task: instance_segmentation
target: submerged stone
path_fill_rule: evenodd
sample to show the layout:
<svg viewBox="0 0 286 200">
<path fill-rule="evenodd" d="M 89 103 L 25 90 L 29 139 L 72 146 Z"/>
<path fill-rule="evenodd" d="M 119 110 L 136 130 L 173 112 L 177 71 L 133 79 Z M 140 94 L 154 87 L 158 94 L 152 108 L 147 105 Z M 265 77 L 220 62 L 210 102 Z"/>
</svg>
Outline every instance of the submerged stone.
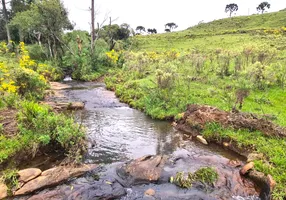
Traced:
<svg viewBox="0 0 286 200">
<path fill-rule="evenodd" d="M 208 142 L 206 141 L 207 140 L 202 137 L 204 136 L 198 135 L 196 137 L 198 141 L 206 145 L 208 145 Z"/>
</svg>

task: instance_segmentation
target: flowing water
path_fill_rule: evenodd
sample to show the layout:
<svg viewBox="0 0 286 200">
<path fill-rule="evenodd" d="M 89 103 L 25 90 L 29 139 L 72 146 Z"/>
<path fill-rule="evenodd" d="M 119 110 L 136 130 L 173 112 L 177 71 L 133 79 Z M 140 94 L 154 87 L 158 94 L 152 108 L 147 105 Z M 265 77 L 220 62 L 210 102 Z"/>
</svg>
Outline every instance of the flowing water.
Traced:
<svg viewBox="0 0 286 200">
<path fill-rule="evenodd" d="M 140 157 L 149 154 L 154 155 L 161 154 L 168 155 L 172 153 L 176 150 L 184 147 L 193 152 L 201 153 L 203 155 L 207 153 L 226 157 L 230 159 L 237 159 L 237 155 L 223 150 L 215 145 L 211 146 L 206 146 L 196 142 L 191 142 L 187 136 L 177 131 L 172 127 L 170 122 L 154 120 L 147 116 L 142 112 L 131 108 L 127 105 L 119 102 L 114 93 L 105 89 L 105 85 L 101 83 L 91 83 L 67 82 L 72 88 L 63 91 L 63 101 L 78 101 L 85 102 L 85 109 L 75 113 L 78 122 L 83 124 L 86 127 L 88 139 L 88 152 L 86 156 L 86 162 L 95 163 L 112 163 L 118 161 L 124 161 Z"/>
<path fill-rule="evenodd" d="M 194 168 L 211 165 L 224 174 L 224 177 L 227 187 L 213 192 L 216 197 L 220 197 L 225 194 L 229 195 L 228 191 L 232 190 L 237 191 L 235 183 L 242 187 L 242 192 L 244 186 L 239 175 L 239 169 L 233 168 L 226 166 L 230 160 L 243 160 L 243 158 L 231 152 L 229 152 L 215 145 L 204 145 L 196 141 L 192 141 L 191 138 L 183 133 L 177 131 L 172 127 L 170 122 L 153 120 L 142 112 L 131 108 L 118 100 L 113 92 L 106 90 L 104 83 L 85 83 L 70 81 L 65 83 L 72 87 L 59 91 L 58 95 L 50 100 L 61 101 L 80 101 L 85 103 L 85 109 L 74 113 L 77 121 L 86 127 L 88 142 L 88 151 L 85 157 L 85 162 L 90 163 L 109 164 L 118 162 L 122 162 L 150 154 L 153 155 L 168 155 L 183 158 L 181 163 L 179 162 L 178 166 L 169 168 L 169 172 L 176 170 L 188 170 Z M 121 199 L 142 199 L 137 197 L 144 195 L 144 191 L 150 187 L 157 188 L 156 191 L 161 191 L 161 199 L 177 199 L 176 196 L 181 194 L 182 199 L 197 199 L 193 196 L 201 191 L 193 190 L 186 191 L 180 190 L 172 184 L 165 183 L 161 185 L 145 185 L 135 186 L 131 189 L 125 189 L 126 195 Z M 98 199 L 91 196 L 92 191 L 101 186 L 95 185 L 95 182 L 84 178 L 82 183 L 80 178 L 73 183 L 75 188 L 78 187 L 82 189 L 74 192 L 78 194 L 82 194 L 81 199 Z M 65 196 L 72 195 L 68 185 L 58 186 L 54 191 L 68 192 Z M 230 197 L 221 199 L 244 199 L 240 195 Z M 52 191 L 44 191 L 38 195 L 48 194 Z M 245 196 L 245 199 L 256 199 L 256 198 Z M 193 198 L 188 198 L 189 191 Z M 166 194 L 174 197 L 165 198 Z M 83 184 L 85 189 L 82 190 Z M 70 197 L 66 199 L 74 199 Z"/>
</svg>

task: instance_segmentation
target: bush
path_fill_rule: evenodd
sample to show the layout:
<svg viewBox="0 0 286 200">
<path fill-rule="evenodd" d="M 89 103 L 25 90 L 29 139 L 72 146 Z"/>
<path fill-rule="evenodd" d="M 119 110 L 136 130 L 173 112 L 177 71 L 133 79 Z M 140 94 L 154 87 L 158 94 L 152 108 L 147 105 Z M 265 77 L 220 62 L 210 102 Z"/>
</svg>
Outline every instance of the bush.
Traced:
<svg viewBox="0 0 286 200">
<path fill-rule="evenodd" d="M 31 97 L 42 98 L 44 94 L 44 91 L 47 87 L 47 82 L 44 76 L 40 75 L 36 72 L 30 69 L 26 68 L 16 68 L 15 71 L 15 79 L 16 85 L 18 88 L 18 93 L 23 96 L 26 97 L 30 98 Z"/>
<path fill-rule="evenodd" d="M 33 60 L 41 61 L 43 62 L 48 59 L 47 55 L 46 54 L 46 49 L 43 47 L 37 44 L 32 44 L 34 45 L 29 45 L 26 47 L 29 53 L 30 58 Z"/>
<path fill-rule="evenodd" d="M 20 111 L 18 115 L 18 120 L 21 134 L 26 134 L 33 135 L 35 141 L 43 145 L 53 144 L 60 145 L 66 152 L 70 152 L 71 154 L 84 150 L 84 141 L 85 135 L 80 125 L 76 124 L 73 119 L 66 116 L 62 114 L 57 114 L 53 112 L 50 112 L 48 107 L 32 102 L 28 101 L 23 101 L 21 104 Z"/>
</svg>

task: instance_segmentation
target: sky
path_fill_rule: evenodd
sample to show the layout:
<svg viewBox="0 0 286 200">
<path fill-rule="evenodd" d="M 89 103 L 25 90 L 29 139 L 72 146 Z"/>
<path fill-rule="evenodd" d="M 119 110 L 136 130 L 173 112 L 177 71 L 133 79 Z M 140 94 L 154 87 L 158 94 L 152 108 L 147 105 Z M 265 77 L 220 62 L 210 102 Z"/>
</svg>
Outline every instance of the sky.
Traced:
<svg viewBox="0 0 286 200">
<path fill-rule="evenodd" d="M 232 3 L 238 4 L 239 9 L 235 16 L 257 14 L 256 7 L 264 0 L 175 0 L 99 0 L 95 0 L 95 6 L 97 15 L 95 21 L 101 24 L 104 20 L 105 16 L 111 17 L 114 23 L 119 24 L 126 23 L 135 29 L 138 25 L 143 26 L 146 28 L 156 28 L 160 32 L 164 32 L 164 26 L 166 23 L 173 22 L 179 26 L 176 30 L 183 30 L 195 25 L 202 21 L 207 22 L 223 18 L 228 17 L 224 10 L 226 5 Z M 85 30 L 90 31 L 90 13 L 89 9 L 91 6 L 91 0 L 62 0 L 69 13 L 70 20 L 76 24 L 75 29 Z M 286 0 L 267 0 L 272 5 L 268 12 L 278 11 L 286 8 Z"/>
</svg>

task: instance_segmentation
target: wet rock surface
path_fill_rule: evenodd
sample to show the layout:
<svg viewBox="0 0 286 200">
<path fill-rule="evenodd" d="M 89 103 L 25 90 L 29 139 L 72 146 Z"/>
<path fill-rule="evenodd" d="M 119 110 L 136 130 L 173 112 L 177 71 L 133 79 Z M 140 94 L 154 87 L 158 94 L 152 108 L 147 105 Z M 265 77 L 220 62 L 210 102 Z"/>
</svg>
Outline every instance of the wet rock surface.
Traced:
<svg viewBox="0 0 286 200">
<path fill-rule="evenodd" d="M 35 178 L 40 175 L 41 175 L 42 171 L 40 169 L 34 168 L 30 168 L 26 169 L 18 171 L 19 179 L 17 179 L 21 182 L 24 182 L 25 183 Z"/>
<path fill-rule="evenodd" d="M 31 180 L 24 184 L 21 188 L 16 191 L 15 191 L 14 195 L 22 195 L 30 193 L 35 191 L 62 183 L 62 182 L 67 180 L 70 178 L 79 176 L 84 174 L 84 173 L 94 169 L 97 165 L 82 165 L 84 166 L 76 167 L 72 166 L 70 167 L 62 166 L 50 169 L 45 171 L 41 173 L 41 175 L 36 178 Z M 22 172 L 28 171 L 30 174 L 30 171 L 34 173 L 37 170 L 33 169 L 33 170 L 29 169 L 27 170 L 22 170 L 21 174 L 25 174 Z"/>
<path fill-rule="evenodd" d="M 160 177 L 167 158 L 164 156 L 154 156 L 148 155 L 150 156 L 145 156 L 125 164 L 117 169 L 117 173 L 124 181 L 124 186 L 128 186 L 157 181 Z"/>
<path fill-rule="evenodd" d="M 7 197 L 8 193 L 8 189 L 6 185 L 0 182 L 0 199 L 3 199 Z"/>
<path fill-rule="evenodd" d="M 254 188 L 254 184 L 249 180 L 241 176 L 239 172 L 240 168 L 232 165 L 229 159 L 212 155 L 199 155 L 194 152 L 190 152 L 186 150 L 178 150 L 166 159 L 164 156 L 147 156 L 124 163 L 116 163 L 96 169 L 89 173 L 83 178 L 77 179 L 51 189 L 47 189 L 29 197 L 21 197 L 20 199 L 38 200 L 43 199 L 51 200 L 58 199 L 120 199 L 124 200 L 147 199 L 192 199 L 196 200 L 200 199 L 204 200 L 221 199 L 229 199 L 233 196 L 242 197 L 259 196 L 258 192 Z M 203 183 L 199 182 L 193 184 L 192 188 L 188 189 L 183 189 L 169 182 L 170 177 L 175 176 L 177 172 L 194 172 L 201 168 L 201 167 L 211 166 L 216 170 L 219 176 L 218 180 L 212 185 L 207 185 Z M 95 174 L 99 175 L 99 179 L 96 178 Z M 141 174 L 139 170 L 143 170 Z"/>
</svg>

